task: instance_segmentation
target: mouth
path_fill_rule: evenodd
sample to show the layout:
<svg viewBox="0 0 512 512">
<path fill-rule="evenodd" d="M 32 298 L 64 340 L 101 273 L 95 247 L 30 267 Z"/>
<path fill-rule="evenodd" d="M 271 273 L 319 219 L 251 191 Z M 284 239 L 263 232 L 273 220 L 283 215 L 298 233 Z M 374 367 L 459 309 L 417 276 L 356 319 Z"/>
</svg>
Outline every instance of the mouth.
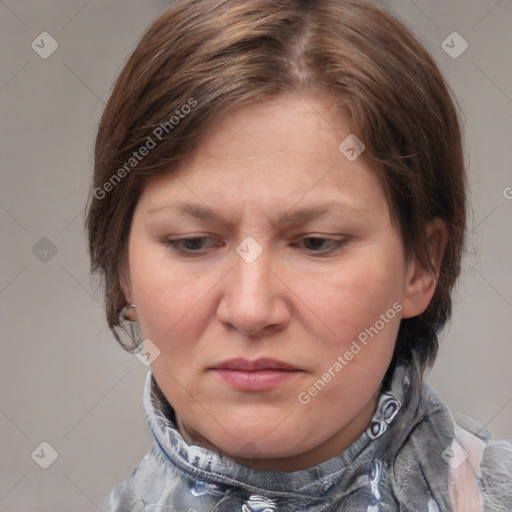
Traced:
<svg viewBox="0 0 512 512">
<path fill-rule="evenodd" d="M 252 361 L 240 358 L 223 361 L 210 369 L 221 378 L 229 386 L 238 390 L 251 391 L 262 391 L 272 389 L 280 385 L 302 373 L 301 370 L 287 363 L 278 360 L 267 358 L 262 358 Z"/>
<path fill-rule="evenodd" d="M 299 369 L 287 363 L 271 358 L 260 358 L 253 361 L 241 358 L 235 358 L 216 364 L 212 369 L 220 369 L 244 371 L 252 372 L 250 371 L 275 370 L 288 370 L 293 371 Z"/>
</svg>

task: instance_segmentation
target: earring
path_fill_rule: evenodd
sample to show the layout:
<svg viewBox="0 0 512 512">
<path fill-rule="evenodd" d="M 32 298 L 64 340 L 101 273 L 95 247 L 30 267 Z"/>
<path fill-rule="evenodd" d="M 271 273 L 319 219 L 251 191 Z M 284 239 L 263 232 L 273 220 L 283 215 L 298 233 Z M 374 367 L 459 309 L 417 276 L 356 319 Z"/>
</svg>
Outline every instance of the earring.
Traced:
<svg viewBox="0 0 512 512">
<path fill-rule="evenodd" d="M 129 304 L 123 308 L 122 313 L 121 313 L 124 320 L 133 321 L 128 317 L 126 316 L 126 312 L 129 310 L 137 308 L 135 304 Z"/>
</svg>

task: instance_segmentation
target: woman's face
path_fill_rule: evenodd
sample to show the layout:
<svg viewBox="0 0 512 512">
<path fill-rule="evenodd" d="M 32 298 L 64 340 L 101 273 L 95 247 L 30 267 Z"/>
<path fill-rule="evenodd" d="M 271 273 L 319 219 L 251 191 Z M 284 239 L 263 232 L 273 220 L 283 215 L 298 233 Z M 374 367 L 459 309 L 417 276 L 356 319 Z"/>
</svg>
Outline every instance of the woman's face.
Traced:
<svg viewBox="0 0 512 512">
<path fill-rule="evenodd" d="M 381 381 L 390 363 L 401 318 L 421 313 L 429 302 L 435 287 L 413 263 L 405 260 L 401 237 L 393 225 L 383 189 L 374 171 L 347 146 L 343 154 L 338 147 L 351 133 L 346 119 L 335 118 L 327 96 L 301 97 L 289 93 L 271 101 L 239 109 L 217 121 L 194 154 L 182 162 L 177 170 L 149 180 L 135 209 L 129 242 L 129 283 L 123 284 L 128 300 L 135 303 L 143 337 L 158 347 L 160 354 L 152 364 L 154 376 L 177 415 L 179 428 L 187 441 L 220 451 L 247 465 L 268 469 L 293 470 L 311 466 L 341 452 L 367 428 L 376 407 Z"/>
</svg>

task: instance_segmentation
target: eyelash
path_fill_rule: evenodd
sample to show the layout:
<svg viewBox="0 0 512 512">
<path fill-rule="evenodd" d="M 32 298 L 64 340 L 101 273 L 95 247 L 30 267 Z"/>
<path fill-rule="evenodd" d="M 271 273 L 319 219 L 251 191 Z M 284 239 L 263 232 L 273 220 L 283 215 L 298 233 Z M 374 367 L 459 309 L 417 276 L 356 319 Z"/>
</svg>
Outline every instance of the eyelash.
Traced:
<svg viewBox="0 0 512 512">
<path fill-rule="evenodd" d="M 169 247 L 178 254 L 188 257 L 202 256 L 201 252 L 184 249 L 180 244 L 189 241 L 206 240 L 212 237 L 190 237 L 188 238 L 184 238 L 172 240 L 173 239 L 164 239 L 160 240 L 165 246 Z M 331 251 L 311 251 L 315 254 L 321 255 L 330 253 L 333 250 L 340 248 L 347 242 L 347 239 L 333 239 L 325 237 L 305 237 L 301 240 L 317 240 L 331 242 Z"/>
</svg>

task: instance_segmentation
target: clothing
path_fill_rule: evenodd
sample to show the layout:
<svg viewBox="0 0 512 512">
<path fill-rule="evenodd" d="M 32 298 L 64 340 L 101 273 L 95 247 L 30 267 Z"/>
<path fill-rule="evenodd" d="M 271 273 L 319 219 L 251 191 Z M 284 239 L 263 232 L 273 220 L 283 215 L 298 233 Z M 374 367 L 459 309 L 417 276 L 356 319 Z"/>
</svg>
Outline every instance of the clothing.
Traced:
<svg viewBox="0 0 512 512">
<path fill-rule="evenodd" d="M 421 381 L 417 361 L 395 367 L 389 389 L 382 389 L 378 404 L 368 429 L 340 454 L 313 467 L 293 472 L 268 471 L 252 469 L 205 448 L 187 444 L 176 428 L 174 412 L 148 369 L 143 399 L 147 419 L 156 441 L 128 478 L 114 489 L 102 510 L 110 512 L 325 512 L 329 511 L 370 512 L 512 512 L 512 441 L 493 441 L 485 428 L 464 415 L 453 415 L 431 386 Z"/>
</svg>

